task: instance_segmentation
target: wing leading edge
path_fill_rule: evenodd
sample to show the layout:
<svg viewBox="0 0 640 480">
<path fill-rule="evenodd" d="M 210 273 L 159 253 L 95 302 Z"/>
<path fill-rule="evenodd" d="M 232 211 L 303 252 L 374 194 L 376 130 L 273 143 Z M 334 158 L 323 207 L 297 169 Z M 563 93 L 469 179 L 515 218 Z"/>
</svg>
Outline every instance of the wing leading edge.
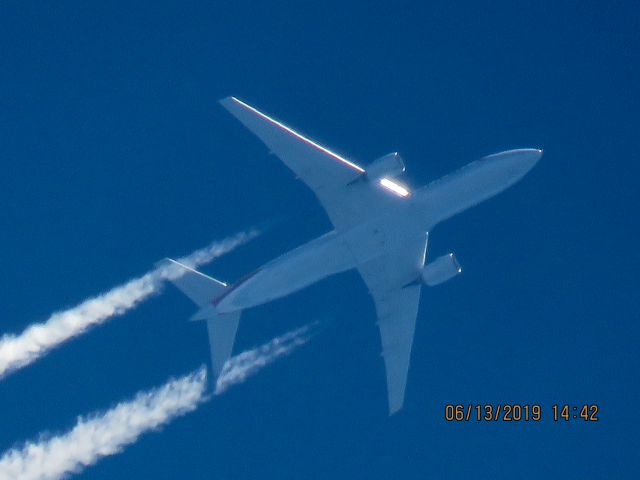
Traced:
<svg viewBox="0 0 640 480">
<path fill-rule="evenodd" d="M 408 240 L 402 248 L 394 248 L 384 255 L 359 266 L 358 269 L 373 298 L 377 314 L 382 346 L 382 354 L 385 364 L 387 383 L 389 411 L 390 416 L 402 408 L 404 398 L 414 333 L 421 291 L 421 284 L 413 283 L 424 264 L 426 254 L 427 236 L 424 234 Z"/>
<path fill-rule="evenodd" d="M 310 139 L 305 137 L 296 131 L 235 97 L 228 97 L 219 101 L 229 112 L 254 134 L 276 155 L 315 193 L 337 230 L 345 230 L 366 220 L 368 216 L 378 214 L 391 205 L 403 201 L 408 192 L 388 178 L 383 178 L 379 183 L 357 182 L 366 173 L 364 168 Z"/>
<path fill-rule="evenodd" d="M 407 199 L 408 191 L 385 176 L 379 182 L 359 181 L 364 178 L 365 169 L 302 135 L 287 126 L 234 97 L 229 97 L 219 101 L 225 108 L 253 133 L 276 155 L 313 191 L 326 211 L 336 230 L 343 231 L 365 222 L 370 218 L 380 215 Z M 375 234 L 383 238 L 384 252 L 372 260 L 366 261 L 357 267 L 373 298 L 377 314 L 386 371 L 390 415 L 402 408 L 421 290 L 420 284 L 407 285 L 416 279 L 424 265 L 427 241 L 426 233 L 407 229 L 401 219 L 399 224 L 380 225 Z M 360 245 L 354 244 L 355 253 Z"/>
</svg>

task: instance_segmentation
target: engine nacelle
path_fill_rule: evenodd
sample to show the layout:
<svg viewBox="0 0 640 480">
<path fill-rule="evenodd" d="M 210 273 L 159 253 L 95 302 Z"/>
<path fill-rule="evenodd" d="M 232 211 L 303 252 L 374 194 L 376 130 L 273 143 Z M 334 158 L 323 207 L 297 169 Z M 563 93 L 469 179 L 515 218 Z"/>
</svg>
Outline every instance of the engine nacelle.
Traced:
<svg viewBox="0 0 640 480">
<path fill-rule="evenodd" d="M 448 253 L 450 254 L 444 255 L 429 263 L 423 268 L 421 275 L 422 282 L 429 286 L 434 286 L 442 283 L 461 273 L 462 270 L 453 253 Z"/>
<path fill-rule="evenodd" d="M 371 180 L 378 180 L 387 177 L 394 177 L 404 172 L 405 170 L 405 165 L 399 153 L 395 152 L 383 156 L 375 160 L 366 168 L 365 173 L 366 177 Z"/>
</svg>

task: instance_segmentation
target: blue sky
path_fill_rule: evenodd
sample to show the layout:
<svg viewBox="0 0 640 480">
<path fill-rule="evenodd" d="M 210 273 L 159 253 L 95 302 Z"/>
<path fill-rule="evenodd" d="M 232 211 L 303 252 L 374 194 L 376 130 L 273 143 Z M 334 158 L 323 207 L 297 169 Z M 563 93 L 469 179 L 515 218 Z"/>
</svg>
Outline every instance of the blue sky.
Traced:
<svg viewBox="0 0 640 480">
<path fill-rule="evenodd" d="M 0 333 L 15 332 L 143 272 L 164 256 L 177 256 L 243 229 L 278 219 L 264 235 L 203 269 L 212 276 L 229 281 L 331 228 L 314 195 L 216 102 L 235 94 L 362 165 L 388 152 L 399 150 L 407 166 L 406 182 L 417 187 L 488 153 L 519 147 L 542 147 L 546 156 L 523 181 L 501 195 L 437 227 L 429 237 L 432 256 L 454 250 L 465 271 L 461 278 L 423 292 L 404 411 L 389 419 L 374 307 L 356 272 L 345 273 L 243 316 L 236 348 L 243 350 L 315 319 L 326 326 L 307 346 L 248 381 L 80 475 L 86 478 L 391 478 L 637 478 L 638 474 L 638 256 L 638 106 L 640 12 L 632 2 L 321 2 L 91 2 L 11 2 L 0 5 L 0 160 L 0 233 Z M 102 409 L 209 361 L 204 325 L 185 322 L 194 307 L 176 291 L 168 288 L 163 295 L 71 342 L 0 383 L 0 448 L 72 427 L 78 415 Z M 545 417 L 541 423 L 447 423 L 443 417 L 446 403 L 510 403 L 541 404 Z M 601 412 L 598 424 L 552 422 L 553 403 L 598 403 Z"/>
</svg>

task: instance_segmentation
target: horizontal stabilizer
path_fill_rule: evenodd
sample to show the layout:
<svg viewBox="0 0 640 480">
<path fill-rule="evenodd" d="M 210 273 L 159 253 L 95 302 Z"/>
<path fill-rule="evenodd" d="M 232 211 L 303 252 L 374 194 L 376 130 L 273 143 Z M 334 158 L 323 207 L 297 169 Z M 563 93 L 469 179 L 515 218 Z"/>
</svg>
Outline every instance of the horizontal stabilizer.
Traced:
<svg viewBox="0 0 640 480">
<path fill-rule="evenodd" d="M 202 307 L 208 304 L 215 298 L 223 293 L 227 286 L 226 284 L 193 269 L 181 263 L 171 259 L 166 259 L 168 267 L 175 270 L 175 275 L 173 271 L 169 276 L 171 282 L 198 306 Z"/>
<path fill-rule="evenodd" d="M 218 377 L 222 370 L 226 361 L 231 357 L 235 338 L 239 324 L 241 312 L 234 312 L 230 314 L 221 315 L 207 319 L 207 327 L 211 351 L 212 366 L 214 377 Z"/>
<path fill-rule="evenodd" d="M 216 298 L 221 295 L 227 287 L 226 284 L 193 269 L 174 260 L 167 259 L 167 265 L 171 270 L 168 275 L 170 281 L 200 308 L 197 313 L 192 316 L 190 320 L 206 320 L 211 352 L 213 374 L 216 378 L 219 375 L 232 352 L 236 334 L 238 328 L 241 312 L 235 312 L 228 314 L 218 314 L 212 302 Z"/>
<path fill-rule="evenodd" d="M 214 317 L 218 315 L 218 313 L 215 307 L 212 303 L 208 303 L 200 309 L 188 319 L 191 321 L 196 321 L 207 320 Z"/>
</svg>

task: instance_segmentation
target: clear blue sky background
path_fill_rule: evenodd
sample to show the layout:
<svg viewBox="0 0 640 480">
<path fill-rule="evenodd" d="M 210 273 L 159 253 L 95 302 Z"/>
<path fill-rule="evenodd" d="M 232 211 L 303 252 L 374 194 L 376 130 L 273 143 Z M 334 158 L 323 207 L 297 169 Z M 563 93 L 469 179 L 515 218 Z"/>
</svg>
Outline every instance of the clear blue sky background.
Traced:
<svg viewBox="0 0 640 480">
<path fill-rule="evenodd" d="M 543 147 L 546 156 L 525 179 L 510 190 L 436 228 L 430 238 L 432 256 L 455 250 L 465 270 L 461 278 L 423 292 L 404 411 L 389 419 L 374 307 L 358 275 L 351 271 L 244 315 L 236 347 L 244 349 L 315 319 L 328 325 L 307 347 L 189 415 L 81 474 L 90 479 L 137 478 L 232 479 L 279 478 L 532 478 L 639 478 L 638 235 L 640 12 L 634 2 L 585 1 L 407 2 L 158 2 L 3 1 L 0 7 L 0 304 L 1 332 L 14 332 L 146 270 L 162 257 L 179 255 L 260 222 L 281 219 L 264 236 L 203 270 L 230 282 L 273 257 L 331 228 L 313 195 L 245 129 L 217 105 L 217 98 L 235 94 L 362 164 L 397 149 L 407 162 L 406 182 L 416 187 L 486 154 L 515 147 Z M 74 425 L 76 415 L 101 409 L 209 361 L 204 325 L 185 322 L 194 307 L 176 291 L 168 288 L 162 296 L 74 341 L 0 383 L 0 452 L 45 430 L 62 431 Z M 446 423 L 443 417 L 446 403 L 541 403 L 545 417 L 540 423 Z M 600 404 L 599 423 L 551 421 L 551 404 Z"/>
</svg>

